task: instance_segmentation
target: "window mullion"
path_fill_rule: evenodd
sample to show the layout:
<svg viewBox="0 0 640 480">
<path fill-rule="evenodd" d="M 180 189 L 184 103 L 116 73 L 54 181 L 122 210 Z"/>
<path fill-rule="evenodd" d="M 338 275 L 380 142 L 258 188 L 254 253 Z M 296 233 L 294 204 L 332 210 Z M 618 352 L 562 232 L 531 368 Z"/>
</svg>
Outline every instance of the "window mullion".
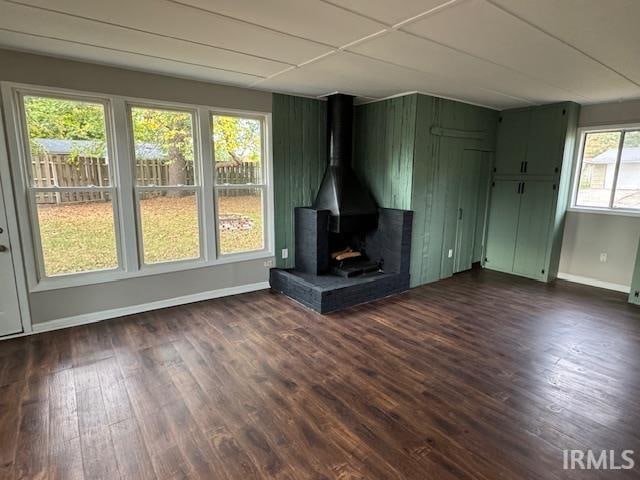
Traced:
<svg viewBox="0 0 640 480">
<path fill-rule="evenodd" d="M 121 252 L 122 270 L 127 271 L 138 271 L 140 264 L 138 249 L 134 194 L 133 162 L 127 107 L 123 99 L 115 98 L 112 102 L 113 119 L 112 126 L 114 134 L 112 149 L 115 155 L 114 176 L 116 180 L 118 205 L 118 214 L 121 244 Z"/>
<path fill-rule="evenodd" d="M 202 228 L 201 231 L 201 237 L 205 259 L 210 260 L 214 260 L 217 256 L 217 246 L 215 201 L 214 182 L 215 171 L 214 167 L 215 163 L 212 142 L 212 132 L 211 115 L 209 110 L 204 108 L 198 108 L 197 115 L 198 134 L 196 135 L 196 139 L 201 160 L 200 165 L 200 175 L 201 195 L 199 196 Z"/>
<path fill-rule="evenodd" d="M 626 131 L 622 130 L 621 132 L 614 173 L 614 175 L 612 187 L 609 204 L 609 208 L 613 208 L 616 190 L 618 181 L 618 177 L 624 144 Z"/>
</svg>

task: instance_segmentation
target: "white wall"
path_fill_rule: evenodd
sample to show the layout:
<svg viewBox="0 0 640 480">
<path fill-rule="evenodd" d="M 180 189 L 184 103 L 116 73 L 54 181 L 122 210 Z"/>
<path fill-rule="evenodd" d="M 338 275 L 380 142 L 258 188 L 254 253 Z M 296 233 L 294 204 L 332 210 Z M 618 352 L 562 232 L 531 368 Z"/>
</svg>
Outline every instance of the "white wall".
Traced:
<svg viewBox="0 0 640 480">
<path fill-rule="evenodd" d="M 610 124 L 633 123 L 640 123 L 640 99 L 635 100 L 582 106 L 579 118 L 579 126 L 583 127 L 588 126 L 596 126 Z"/>
<path fill-rule="evenodd" d="M 634 217 L 576 212 L 568 212 L 565 226 L 559 270 L 562 273 L 628 287 L 631 283 L 635 256 L 640 236 L 640 217 Z M 607 262 L 600 262 L 600 253 L 607 253 Z"/>
<path fill-rule="evenodd" d="M 213 84 L 127 70 L 0 49 L 0 81 L 9 81 L 127 96 L 267 112 L 271 112 L 272 95 L 266 92 Z M 100 284 L 29 293 L 29 301 L 33 325 L 73 317 L 95 315 L 100 312 L 130 308 L 141 304 L 158 303 L 176 297 L 205 295 L 213 290 L 233 291 L 248 285 L 254 285 L 268 280 L 268 269 L 265 265 L 265 259 L 258 259 L 190 270 L 129 279 Z"/>
<path fill-rule="evenodd" d="M 640 217 L 576 212 L 567 212 L 559 270 L 561 276 L 586 281 L 602 282 L 624 287 L 630 286 L 636 252 L 640 235 Z M 640 100 L 583 106 L 580 113 L 579 127 L 629 123 L 640 123 Z M 607 253 L 607 263 L 600 262 L 600 253 Z"/>
</svg>

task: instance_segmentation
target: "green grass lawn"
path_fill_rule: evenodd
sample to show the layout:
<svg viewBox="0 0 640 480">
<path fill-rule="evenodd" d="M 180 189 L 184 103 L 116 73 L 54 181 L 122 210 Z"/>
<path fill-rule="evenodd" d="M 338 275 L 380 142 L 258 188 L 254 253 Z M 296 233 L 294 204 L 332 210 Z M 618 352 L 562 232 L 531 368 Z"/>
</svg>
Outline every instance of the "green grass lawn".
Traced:
<svg viewBox="0 0 640 480">
<path fill-rule="evenodd" d="M 117 268 L 113 214 L 111 202 L 86 203 L 53 205 L 40 205 L 38 214 L 46 272 L 47 276 L 84 271 Z M 142 200 L 141 207 L 145 263 L 151 263 L 199 257 L 198 223 L 194 195 L 180 198 L 159 197 Z M 260 196 L 220 196 L 218 208 L 220 213 L 248 219 L 250 228 L 222 230 L 219 239 L 221 253 L 228 253 L 263 249 L 262 206 Z"/>
</svg>

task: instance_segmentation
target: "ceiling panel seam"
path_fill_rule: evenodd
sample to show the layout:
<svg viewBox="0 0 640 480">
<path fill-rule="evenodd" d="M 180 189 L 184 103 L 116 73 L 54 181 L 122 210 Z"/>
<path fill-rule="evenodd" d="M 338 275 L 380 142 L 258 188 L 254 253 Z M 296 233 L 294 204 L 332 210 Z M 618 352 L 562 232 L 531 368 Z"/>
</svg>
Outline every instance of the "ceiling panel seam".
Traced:
<svg viewBox="0 0 640 480">
<path fill-rule="evenodd" d="M 323 42 L 287 32 L 240 18 L 228 15 L 212 10 L 183 2 L 179 0 L 164 0 L 164 1 L 190 9 L 197 10 L 212 15 L 221 17 L 232 21 L 246 24 L 258 28 L 262 29 L 285 36 L 313 43 L 323 47 L 334 48 L 337 46 Z"/>
<path fill-rule="evenodd" d="M 348 51 L 349 53 L 355 55 L 397 67 L 422 74 L 434 76 L 436 74 L 419 69 L 400 64 L 387 60 L 361 53 Z M 536 102 L 531 99 L 517 96 L 509 94 L 496 90 L 475 85 L 477 89 L 492 93 L 497 94 L 510 99 L 517 100 L 534 105 Z M 454 79 L 444 74 L 439 74 L 444 78 Z"/>
<path fill-rule="evenodd" d="M 338 47 L 333 47 L 334 50 L 318 56 L 302 63 L 298 64 L 295 68 L 299 68 L 314 63 L 323 59 L 340 51 L 345 51 L 349 48 L 372 40 L 388 33 L 396 30 L 403 26 L 428 16 L 461 1 L 462 0 L 448 0 L 441 4 L 417 15 L 413 16 L 394 25 L 386 24 L 377 20 L 342 6 L 335 4 L 328 0 L 317 0 L 340 9 L 360 16 L 369 20 L 372 20 L 387 27 L 379 31 L 365 36 Z M 260 79 L 250 85 L 257 86 L 263 81 L 270 80 L 278 76 L 294 69 L 294 68 L 289 68 Z M 177 0 L 166 0 L 173 2 L 183 4 Z M 381 61 L 380 58 L 371 57 Z"/>
<path fill-rule="evenodd" d="M 563 87 L 554 84 L 525 72 L 521 71 L 510 66 L 499 63 L 487 58 L 453 46 L 413 32 L 400 29 L 400 32 L 451 50 L 456 52 L 476 59 L 508 70 L 540 83 L 541 85 L 545 85 L 560 90 L 576 97 L 582 98 L 585 101 L 592 101 L 594 100 L 581 94 L 571 91 Z"/>
<path fill-rule="evenodd" d="M 613 68 L 597 58 L 582 50 L 576 46 L 549 32 L 523 17 L 507 9 L 491 0 L 483 0 L 495 8 L 503 12 L 533 28 L 553 39 L 574 50 L 580 54 L 593 61 L 636 86 L 640 87 L 640 83 Z"/>
<path fill-rule="evenodd" d="M 467 0 L 449 0 L 445 2 L 417 15 L 404 20 L 397 23 L 392 26 L 390 30 L 397 30 L 403 27 L 416 22 L 434 14 L 438 13 L 457 4 L 458 5 Z"/>
<path fill-rule="evenodd" d="M 74 18 L 82 20 L 101 24 L 158 37 L 165 38 L 196 45 L 228 52 L 241 55 L 291 66 L 295 66 L 295 64 L 281 60 L 276 59 L 216 45 L 183 38 L 175 36 L 129 26 L 102 20 L 96 18 L 84 16 L 46 7 L 36 6 L 24 3 L 17 0 L 0 0 L 4 2 L 20 6 L 26 8 L 44 11 Z M 327 48 L 334 48 L 329 46 Z"/>
<path fill-rule="evenodd" d="M 269 80 L 287 72 L 300 68 L 304 66 L 315 62 L 339 52 L 337 48 L 331 51 L 318 56 L 308 60 L 296 66 L 292 66 L 264 77 L 262 77 L 250 84 L 250 88 L 256 86 L 261 82 Z"/>
<path fill-rule="evenodd" d="M 376 22 L 384 26 L 389 29 L 392 25 L 383 21 L 362 13 L 333 2 L 329 0 L 318 0 L 319 2 L 324 3 L 344 11 L 361 17 L 370 21 Z"/>
<path fill-rule="evenodd" d="M 170 62 L 183 64 L 213 70 L 243 75 L 260 79 L 266 78 L 261 75 L 240 71 L 196 63 L 143 53 L 88 43 L 75 40 L 70 40 L 53 36 L 31 33 L 0 27 L 0 31 L 4 31 L 15 34 L 40 38 L 58 41 L 95 48 L 134 55 L 157 59 Z"/>
</svg>

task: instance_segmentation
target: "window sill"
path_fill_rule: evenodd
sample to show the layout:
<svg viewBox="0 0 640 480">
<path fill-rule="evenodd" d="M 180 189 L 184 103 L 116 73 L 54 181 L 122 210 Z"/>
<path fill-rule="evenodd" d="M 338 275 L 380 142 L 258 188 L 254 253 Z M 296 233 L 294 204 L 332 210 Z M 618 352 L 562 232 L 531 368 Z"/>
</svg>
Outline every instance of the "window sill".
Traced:
<svg viewBox="0 0 640 480">
<path fill-rule="evenodd" d="M 575 213 L 580 213 L 599 214 L 620 216 L 635 217 L 640 217 L 640 211 L 631 210 L 615 209 L 602 208 L 586 207 L 578 207 L 574 206 L 567 209 L 568 212 Z"/>
<path fill-rule="evenodd" d="M 175 262 L 145 266 L 141 270 L 127 272 L 120 270 L 115 270 L 96 272 L 91 272 L 44 279 L 30 289 L 30 293 L 35 293 L 54 290 L 115 282 L 130 279 L 186 271 L 254 260 L 275 258 L 273 252 L 265 251 L 252 252 L 226 255 L 212 261 L 199 260 Z"/>
</svg>

